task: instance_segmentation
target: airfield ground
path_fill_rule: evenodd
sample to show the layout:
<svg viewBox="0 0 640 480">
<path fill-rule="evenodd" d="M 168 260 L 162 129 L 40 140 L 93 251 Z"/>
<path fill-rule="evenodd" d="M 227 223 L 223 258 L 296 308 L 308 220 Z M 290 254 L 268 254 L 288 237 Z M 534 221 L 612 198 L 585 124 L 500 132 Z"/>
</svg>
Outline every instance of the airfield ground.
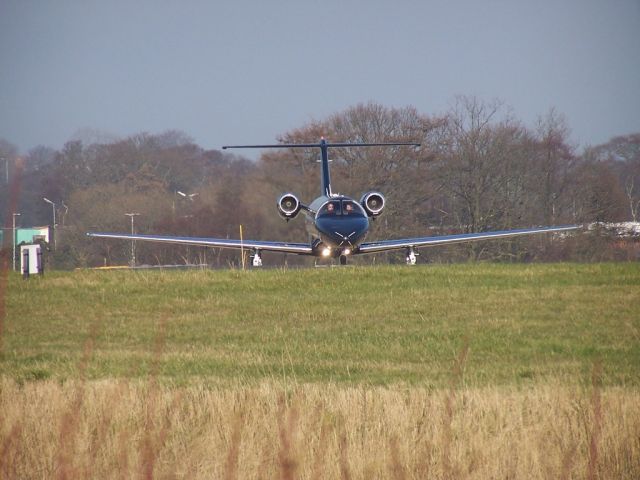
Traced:
<svg viewBox="0 0 640 480">
<path fill-rule="evenodd" d="M 472 265 L 249 271 L 52 272 L 25 282 L 17 276 L 9 276 L 0 352 L 0 478 L 363 478 L 639 478 L 640 470 L 640 265 L 630 264 Z"/>
</svg>

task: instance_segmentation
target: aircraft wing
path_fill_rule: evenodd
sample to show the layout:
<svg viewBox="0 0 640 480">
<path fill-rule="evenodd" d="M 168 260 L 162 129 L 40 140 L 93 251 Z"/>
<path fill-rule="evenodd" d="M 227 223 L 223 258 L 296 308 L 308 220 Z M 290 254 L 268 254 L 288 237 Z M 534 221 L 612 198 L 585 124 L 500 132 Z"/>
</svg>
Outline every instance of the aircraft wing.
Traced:
<svg viewBox="0 0 640 480">
<path fill-rule="evenodd" d="M 359 247 L 356 253 L 372 253 L 404 248 L 430 246 L 451 244 L 501 238 L 506 238 L 518 236 L 548 232 L 560 232 L 569 231 L 581 228 L 579 225 L 565 225 L 567 226 L 547 227 L 541 227 L 524 229 L 475 233 L 459 234 L 438 236 L 410 238 L 404 239 L 369 242 L 362 243 Z"/>
<path fill-rule="evenodd" d="M 235 249 L 254 249 L 264 251 L 270 251 L 286 253 L 292 253 L 304 255 L 312 255 L 313 251 L 311 245 L 302 243 L 276 242 L 250 240 L 224 239 L 189 237 L 168 236 L 139 234 L 126 234 L 106 233 L 88 232 L 87 236 L 99 238 L 106 238 L 127 240 L 144 241 L 173 244 L 177 244 Z"/>
</svg>

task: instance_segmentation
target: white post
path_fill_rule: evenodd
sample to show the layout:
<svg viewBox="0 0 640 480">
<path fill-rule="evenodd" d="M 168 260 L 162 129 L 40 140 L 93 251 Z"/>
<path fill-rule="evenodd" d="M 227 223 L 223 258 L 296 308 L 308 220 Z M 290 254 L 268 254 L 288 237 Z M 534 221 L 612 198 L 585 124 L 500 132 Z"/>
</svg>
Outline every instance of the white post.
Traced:
<svg viewBox="0 0 640 480">
<path fill-rule="evenodd" d="M 135 253 L 135 240 L 131 239 L 131 267 L 135 267 L 136 262 Z M 125 213 L 125 215 L 130 217 L 131 221 L 131 233 L 133 236 L 134 232 L 134 217 L 140 215 L 140 213 Z"/>
</svg>

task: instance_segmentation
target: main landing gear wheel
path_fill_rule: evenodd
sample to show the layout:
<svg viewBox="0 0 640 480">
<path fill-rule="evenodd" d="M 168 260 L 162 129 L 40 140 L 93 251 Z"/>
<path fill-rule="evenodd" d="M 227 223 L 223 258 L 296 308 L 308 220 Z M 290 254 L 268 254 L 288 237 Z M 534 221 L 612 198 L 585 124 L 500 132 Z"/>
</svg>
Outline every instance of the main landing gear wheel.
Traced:
<svg viewBox="0 0 640 480">
<path fill-rule="evenodd" d="M 406 264 L 409 265 L 415 265 L 417 261 L 417 255 L 419 255 L 415 252 L 413 247 L 411 247 L 407 249 L 406 258 Z"/>
<path fill-rule="evenodd" d="M 347 263 L 347 256 L 345 255 L 340 255 L 339 259 L 340 263 L 340 265 L 346 265 Z"/>
<path fill-rule="evenodd" d="M 262 261 L 260 252 L 256 250 L 251 257 L 253 267 L 262 267 Z"/>
</svg>

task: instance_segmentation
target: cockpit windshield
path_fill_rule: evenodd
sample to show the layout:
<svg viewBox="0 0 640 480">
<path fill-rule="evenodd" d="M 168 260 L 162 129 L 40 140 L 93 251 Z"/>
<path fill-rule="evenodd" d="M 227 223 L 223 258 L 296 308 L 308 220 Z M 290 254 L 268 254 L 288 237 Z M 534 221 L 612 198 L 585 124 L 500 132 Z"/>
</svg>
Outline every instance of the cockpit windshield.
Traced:
<svg viewBox="0 0 640 480">
<path fill-rule="evenodd" d="M 342 200 L 342 214 L 346 216 L 357 216 L 361 217 L 366 216 L 362 208 L 359 204 L 352 200 Z"/>
<path fill-rule="evenodd" d="M 361 206 L 353 200 L 330 200 L 320 208 L 317 215 L 319 217 L 338 216 L 364 217 L 365 214 Z"/>
<path fill-rule="evenodd" d="M 323 205 L 319 210 L 317 216 L 319 217 L 323 217 L 341 215 L 341 202 L 338 200 L 331 200 Z"/>
</svg>

